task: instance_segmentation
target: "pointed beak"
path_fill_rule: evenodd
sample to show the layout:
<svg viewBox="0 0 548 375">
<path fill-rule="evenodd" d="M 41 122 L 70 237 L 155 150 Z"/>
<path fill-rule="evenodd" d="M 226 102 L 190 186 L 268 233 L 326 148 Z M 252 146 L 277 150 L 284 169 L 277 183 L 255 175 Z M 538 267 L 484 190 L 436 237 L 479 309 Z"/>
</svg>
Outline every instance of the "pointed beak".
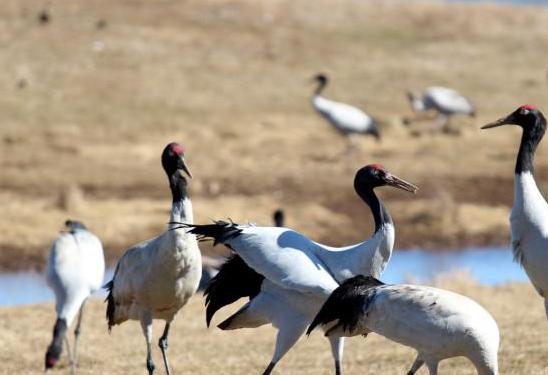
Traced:
<svg viewBox="0 0 548 375">
<path fill-rule="evenodd" d="M 192 175 L 190 171 L 187 166 L 183 157 L 181 157 L 180 162 L 180 169 L 182 169 L 191 179 L 192 177 Z"/>
<path fill-rule="evenodd" d="M 513 124 L 513 119 L 512 115 L 510 115 L 499 119 L 495 121 L 485 125 L 480 128 L 482 129 L 487 129 L 501 126 L 506 125 Z"/>
<path fill-rule="evenodd" d="M 413 193 L 417 192 L 419 188 L 415 185 L 400 178 L 391 174 L 387 173 L 385 177 L 385 181 L 387 185 L 403 190 Z"/>
</svg>

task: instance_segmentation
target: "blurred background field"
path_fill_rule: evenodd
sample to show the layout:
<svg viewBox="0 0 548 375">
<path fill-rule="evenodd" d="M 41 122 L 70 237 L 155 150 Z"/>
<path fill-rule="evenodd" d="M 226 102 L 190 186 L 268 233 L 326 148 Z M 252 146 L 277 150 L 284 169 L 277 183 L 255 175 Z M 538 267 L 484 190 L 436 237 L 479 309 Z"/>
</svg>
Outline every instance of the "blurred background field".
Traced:
<svg viewBox="0 0 548 375">
<path fill-rule="evenodd" d="M 357 167 L 379 161 L 390 170 L 422 187 L 416 196 L 386 189 L 381 192 L 397 224 L 397 248 L 451 249 L 470 245 L 507 244 L 507 214 L 512 198 L 512 174 L 519 129 L 480 133 L 479 125 L 504 115 L 521 103 L 542 105 L 548 101 L 545 52 L 548 46 L 548 13 L 544 8 L 491 5 L 448 4 L 425 1 L 275 1 L 261 2 L 219 1 L 54 1 L 49 4 L 50 22 L 41 26 L 36 17 L 42 8 L 32 1 L 7 0 L 0 11 L 1 113 L 0 200 L 4 213 L 0 219 L 0 263 L 6 270 L 42 266 L 48 246 L 66 217 L 79 217 L 103 239 L 110 263 L 129 245 L 163 229 L 169 208 L 169 190 L 159 163 L 159 152 L 168 141 L 176 140 L 185 144 L 194 178 L 191 189 L 197 222 L 230 216 L 233 220 L 269 223 L 271 210 L 283 206 L 287 212 L 287 224 L 326 244 L 339 245 L 361 240 L 372 230 L 370 214 L 353 191 L 352 180 Z M 363 137 L 360 151 L 347 158 L 337 158 L 346 143 L 313 112 L 309 100 L 313 87 L 309 78 L 320 70 L 333 77 L 327 95 L 363 108 L 381 120 L 382 142 Z M 404 91 L 411 88 L 420 89 L 433 84 L 449 85 L 471 97 L 478 107 L 477 119 L 455 118 L 452 125 L 459 134 L 450 136 L 422 131 L 429 123 L 419 123 L 410 129 L 401 126 L 401 117 L 411 114 Z M 542 146 L 535 165 L 541 183 L 548 178 L 548 160 Z"/>
<path fill-rule="evenodd" d="M 547 59 L 548 41 L 548 7 L 410 0 L 280 0 L 258 1 L 202 0 L 173 1 L 117 0 L 54 0 L 47 2 L 4 0 L 0 9 L 0 112 L 0 208 L 0 269 L 4 271 L 43 270 L 49 247 L 67 217 L 80 219 L 103 240 L 107 261 L 111 267 L 127 247 L 165 229 L 170 207 L 170 193 L 158 156 L 167 142 L 174 140 L 184 144 L 193 178 L 190 189 L 196 223 L 221 218 L 270 224 L 272 210 L 283 207 L 287 225 L 322 243 L 337 246 L 364 240 L 373 230 L 372 218 L 351 187 L 357 168 L 378 161 L 395 174 L 421 186 L 416 196 L 387 188 L 379 190 L 396 224 L 396 251 L 387 271 L 388 281 L 399 281 L 403 277 L 433 277 L 415 269 L 444 270 L 440 262 L 425 263 L 430 253 L 420 252 L 421 266 L 413 269 L 413 252 L 398 256 L 403 248 L 442 252 L 487 246 L 506 249 L 509 240 L 508 217 L 513 195 L 513 168 L 520 132 L 517 128 L 485 133 L 478 128 L 527 102 L 548 109 Z M 478 271 L 483 286 L 463 280 L 442 285 L 478 299 L 496 318 L 502 329 L 501 372 L 508 374 L 547 374 L 547 328 L 541 302 L 529 284 L 494 285 L 504 280 L 484 281 L 499 264 Z M 269 357 L 273 335 L 269 328 L 227 334 L 213 329 L 205 333 L 200 295 L 178 319 L 171 344 L 175 373 L 257 373 Z M 138 324 L 116 328 L 108 338 L 101 302 L 94 300 L 85 319 L 81 373 L 133 373 L 142 369 L 144 355 Z M 1 308 L 3 373 L 39 373 L 54 317 L 51 302 L 33 306 Z M 360 107 L 380 120 L 382 139 L 360 138 L 360 151 L 340 157 L 346 142 L 315 114 L 309 102 L 314 86 L 309 78 L 322 71 L 332 77 L 326 96 Z M 412 114 L 404 92 L 433 85 L 447 85 L 470 97 L 479 109 L 476 118 L 454 117 L 449 135 L 430 131 L 428 120 L 405 127 L 401 119 Z M 348 345 L 346 365 L 349 374 L 404 373 L 413 359 L 412 351 L 375 336 Z M 317 335 L 303 342 L 280 363 L 279 373 L 331 373 L 331 363 L 326 343 Z M 537 180 L 541 188 L 548 185 L 548 151 L 541 143 L 535 163 Z M 470 374 L 473 369 L 456 359 L 440 368 L 452 374 Z M 471 258 L 477 263 L 501 260 L 512 265 L 509 252 L 496 257 Z M 511 279 L 526 280 L 523 272 L 515 265 L 506 272 L 519 274 Z M 38 16 L 46 8 L 50 22 L 41 23 Z M 23 284 L 10 284 L 0 274 L 0 281 L 13 290 Z M 225 253 L 203 245 L 204 254 Z M 37 300 L 49 300 L 52 296 L 43 291 Z M 452 265 L 459 256 L 442 258 Z M 390 275 L 391 266 L 402 272 Z"/>
</svg>

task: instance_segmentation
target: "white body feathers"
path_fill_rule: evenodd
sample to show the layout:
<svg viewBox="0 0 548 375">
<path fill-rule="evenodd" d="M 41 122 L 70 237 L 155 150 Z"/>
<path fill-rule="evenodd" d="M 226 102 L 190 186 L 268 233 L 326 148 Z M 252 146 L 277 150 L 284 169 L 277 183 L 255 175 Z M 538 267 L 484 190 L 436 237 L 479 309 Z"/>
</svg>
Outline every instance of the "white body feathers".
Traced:
<svg viewBox="0 0 548 375">
<path fill-rule="evenodd" d="M 182 306 L 186 304 L 191 296 L 197 291 L 201 275 L 201 256 L 195 236 L 187 233 L 185 229 L 171 229 L 154 238 L 141 243 L 127 250 L 118 263 L 113 281 L 112 293 L 115 303 L 113 323 L 119 324 L 128 319 L 140 320 L 144 315 L 154 319 L 163 319 L 170 322 Z M 179 221 L 192 222 L 192 211 L 190 199 L 186 199 L 179 205 L 172 209 L 171 221 Z"/>
<path fill-rule="evenodd" d="M 298 340 L 333 290 L 346 278 L 361 273 L 379 275 L 390 258 L 394 242 L 394 229 L 392 223 L 386 223 L 369 239 L 359 244 L 342 248 L 334 248 L 316 243 L 296 232 L 285 228 L 267 227 L 239 226 L 242 232 L 237 236 L 224 242 L 240 255 L 246 264 L 265 277 L 262 283 L 260 292 L 231 317 L 219 326 L 223 329 L 251 328 L 270 323 L 278 329 L 276 346 L 271 366 L 279 361 L 283 356 Z M 336 366 L 340 366 L 342 358 L 343 338 L 332 338 L 330 342 Z"/>
<path fill-rule="evenodd" d="M 350 277 L 360 274 L 380 275 L 384 269 L 390 257 L 394 243 L 394 229 L 392 224 L 384 224 L 371 238 L 355 245 L 338 248 L 326 246 L 312 241 L 299 233 L 286 228 L 270 227 L 238 226 L 243 231 L 238 236 L 225 242 L 242 257 L 247 264 L 273 284 L 271 288 L 277 287 L 305 295 L 307 294 L 326 299 L 339 283 Z M 312 310 L 319 310 L 320 304 Z"/>
<path fill-rule="evenodd" d="M 56 311 L 59 318 L 66 320 L 67 325 L 71 324 L 82 304 L 92 293 L 100 289 L 103 281 L 105 264 L 102 245 L 99 239 L 92 233 L 85 229 L 76 229 L 71 232 L 63 233 L 53 242 L 49 255 L 46 271 L 47 282 L 54 292 L 56 299 Z"/>
<path fill-rule="evenodd" d="M 523 267 L 536 290 L 545 300 L 546 313 L 548 318 L 548 205 L 538 188 L 532 172 L 523 172 L 515 176 L 515 187 L 513 207 L 510 216 L 512 246 L 515 258 Z"/>
<path fill-rule="evenodd" d="M 332 125 L 335 129 L 344 134 L 361 133 L 366 133 L 372 131 L 376 128 L 373 118 L 361 110 L 347 104 L 327 99 L 319 95 L 315 95 L 312 99 L 312 104 L 316 111 Z"/>
<path fill-rule="evenodd" d="M 411 104 L 414 111 L 418 112 L 422 112 L 433 109 L 446 115 L 461 114 L 466 115 L 470 115 L 474 114 L 475 109 L 473 105 L 470 101 L 455 90 L 444 87 L 434 86 L 426 89 L 422 95 L 422 97 L 415 97 L 411 100 Z"/>
<path fill-rule="evenodd" d="M 368 290 L 371 294 L 364 302 L 361 308 L 357 323 L 350 332 L 344 331 L 342 326 L 335 327 L 327 333 L 334 336 L 353 336 L 374 332 L 396 342 L 416 349 L 418 353 L 417 366 L 409 373 L 414 373 L 424 360 L 432 375 L 437 373 L 438 362 L 444 359 L 463 355 L 472 362 L 480 375 L 498 375 L 498 364 L 497 355 L 500 337 L 498 327 L 492 316 L 476 302 L 464 296 L 448 291 L 430 287 L 413 285 L 381 285 Z"/>
</svg>

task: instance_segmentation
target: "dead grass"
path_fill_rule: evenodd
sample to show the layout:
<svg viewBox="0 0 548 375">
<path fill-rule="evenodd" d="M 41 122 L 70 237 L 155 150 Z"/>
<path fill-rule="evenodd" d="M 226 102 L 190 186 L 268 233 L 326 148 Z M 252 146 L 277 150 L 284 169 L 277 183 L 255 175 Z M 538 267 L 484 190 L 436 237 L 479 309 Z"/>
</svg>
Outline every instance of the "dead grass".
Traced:
<svg viewBox="0 0 548 375">
<path fill-rule="evenodd" d="M 506 113 L 525 101 L 542 105 L 547 102 L 544 52 L 548 48 L 547 11 L 542 8 L 487 5 L 444 5 L 426 1 L 297 1 L 281 0 L 257 2 L 215 0 L 178 2 L 51 0 L 51 22 L 43 27 L 36 22 L 37 3 L 27 0 L 6 0 L 0 10 L 0 85 L 5 89 L 0 98 L 0 200 L 4 211 L 0 219 L 0 266 L 20 268 L 22 258 L 38 267 L 58 227 L 69 216 L 84 220 L 104 240 L 112 260 L 128 245 L 160 230 L 167 219 L 169 193 L 159 163 L 159 152 L 168 141 L 177 140 L 186 145 L 193 175 L 192 193 L 197 221 L 229 216 L 238 221 L 270 222 L 269 213 L 279 206 L 287 208 L 290 225 L 318 240 L 338 245 L 362 239 L 371 229 L 371 218 L 351 188 L 355 170 L 368 162 L 381 162 L 395 173 L 422 186 L 417 197 L 400 192 L 382 191 L 399 227 L 397 245 L 442 248 L 507 242 L 506 218 L 512 195 L 512 170 L 519 134 L 517 128 L 479 132 L 479 125 Z M 312 88 L 308 80 L 317 71 L 326 71 L 334 78 L 327 95 L 363 107 L 383 122 L 384 135 L 381 144 L 363 138 L 361 151 L 348 158 L 336 158 L 345 143 L 314 114 L 308 101 Z M 425 134 L 418 136 L 401 125 L 400 118 L 410 112 L 403 93 L 410 88 L 420 88 L 434 84 L 449 85 L 469 95 L 478 104 L 478 119 L 455 119 L 456 136 Z M 536 161 L 541 182 L 548 182 L 548 159 L 542 146 Z M 69 191 L 79 192 L 60 203 L 59 197 Z M 105 29 L 94 28 L 100 18 L 108 22 Z M 104 43 L 104 48 L 98 51 L 96 41 Z"/>
<path fill-rule="evenodd" d="M 450 275 L 436 280 L 435 285 L 465 294 L 478 301 L 493 314 L 499 325 L 502 337 L 499 358 L 501 374 L 545 375 L 548 371 L 548 362 L 546 358 L 548 343 L 545 339 L 548 330 L 541 300 L 529 284 L 514 284 L 495 287 L 482 287 L 471 281 L 467 275 Z M 275 333 L 269 326 L 258 329 L 227 332 L 205 328 L 202 296 L 196 296 L 177 318 L 172 331 L 169 350 L 174 373 L 213 374 L 242 374 L 259 373 L 268 362 L 272 352 Z M 95 298 L 87 307 L 82 334 L 79 374 L 124 374 L 145 372 L 145 345 L 138 322 L 131 322 L 114 328 L 111 334 L 107 333 L 104 311 L 105 305 Z M 0 359 L 2 364 L 1 374 L 42 374 L 43 356 L 50 339 L 51 330 L 55 317 L 52 303 L 25 307 L 0 309 L 0 323 L 2 331 Z M 345 366 L 346 374 L 402 374 L 408 369 L 415 355 L 414 350 L 391 342 L 376 335 L 370 335 L 366 340 L 359 338 L 350 339 L 346 345 Z M 279 374 L 332 374 L 332 362 L 327 342 L 317 333 L 307 339 L 303 338 L 291 352 L 284 358 L 275 372 Z M 445 360 L 440 367 L 440 374 L 475 374 L 473 368 L 464 358 Z M 62 359 L 60 369 L 53 373 L 67 373 L 66 357 Z M 161 355 L 155 346 L 154 356 L 157 366 L 161 365 Z M 156 337 L 160 334 L 162 327 L 158 322 L 154 329 Z M 219 321 L 229 312 L 222 311 L 215 320 Z"/>
</svg>

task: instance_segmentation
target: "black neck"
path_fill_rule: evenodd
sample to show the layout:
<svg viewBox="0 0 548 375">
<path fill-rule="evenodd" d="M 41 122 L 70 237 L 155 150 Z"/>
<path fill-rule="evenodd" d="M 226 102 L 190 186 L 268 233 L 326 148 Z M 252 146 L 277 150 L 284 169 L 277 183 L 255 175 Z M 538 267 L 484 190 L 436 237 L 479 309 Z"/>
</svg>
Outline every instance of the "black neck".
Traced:
<svg viewBox="0 0 548 375">
<path fill-rule="evenodd" d="M 370 208 L 374 218 L 375 224 L 375 232 L 377 232 L 383 225 L 392 223 L 392 219 L 390 215 L 386 209 L 383 203 L 376 195 L 373 188 L 363 188 L 359 185 L 354 187 L 357 193 L 362 199 Z"/>
<path fill-rule="evenodd" d="M 47 350 L 46 357 L 46 368 L 50 368 L 54 363 L 58 361 L 62 352 L 62 345 L 67 329 L 67 324 L 65 320 L 58 318 L 56 321 L 53 331 L 53 337 L 52 341 Z"/>
<path fill-rule="evenodd" d="M 172 193 L 173 203 L 182 201 L 188 196 L 187 189 L 187 180 L 183 177 L 179 171 L 175 171 L 169 178 L 170 188 Z"/>
<path fill-rule="evenodd" d="M 535 151 L 543 136 L 545 131 L 545 124 L 544 119 L 539 116 L 535 121 L 535 125 L 524 127 L 516 163 L 515 172 L 517 175 L 525 172 L 534 172 L 534 168 L 533 164 Z"/>
<path fill-rule="evenodd" d="M 318 81 L 318 85 L 314 93 L 314 95 L 320 95 L 323 90 L 327 84 L 327 82 L 323 80 L 322 81 Z"/>
</svg>

